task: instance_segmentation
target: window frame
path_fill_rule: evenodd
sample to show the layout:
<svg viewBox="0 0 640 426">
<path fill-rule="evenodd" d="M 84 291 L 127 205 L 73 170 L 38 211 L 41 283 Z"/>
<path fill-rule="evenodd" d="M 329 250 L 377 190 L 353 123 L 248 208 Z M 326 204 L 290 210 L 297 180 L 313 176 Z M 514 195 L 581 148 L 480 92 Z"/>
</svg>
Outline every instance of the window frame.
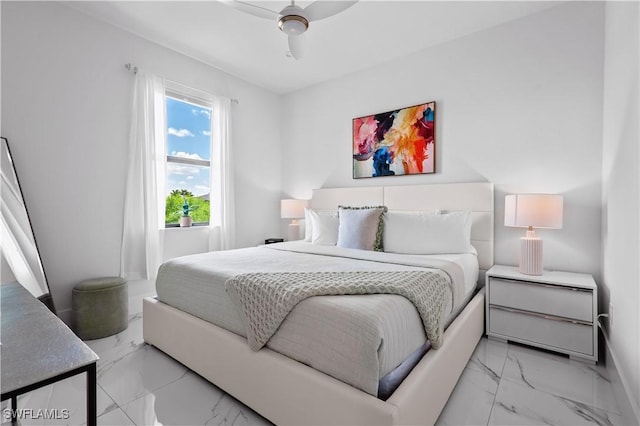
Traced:
<svg viewBox="0 0 640 426">
<path fill-rule="evenodd" d="M 168 191 L 168 172 L 167 167 L 169 163 L 180 164 L 191 166 L 207 167 L 209 170 L 209 203 L 211 203 L 211 195 L 212 191 L 211 184 L 212 162 L 211 159 L 207 160 L 196 159 L 174 156 L 169 154 L 168 149 L 168 122 L 166 118 L 166 112 L 167 98 L 171 98 L 178 101 L 190 104 L 196 107 L 209 109 L 213 114 L 213 101 L 206 96 L 199 96 L 184 92 L 193 92 L 196 90 L 175 84 L 170 87 L 165 87 L 164 95 L 165 117 L 165 151 L 166 149 L 165 164 L 166 188 Z M 209 226 L 211 222 L 211 212 L 208 221 L 204 222 L 193 222 L 192 226 L 195 227 Z M 167 223 L 165 220 L 165 229 L 172 228 L 180 228 L 180 223 Z M 212 137 L 209 136 L 210 152 L 210 158 L 213 151 Z M 165 195 L 162 209 L 166 212 L 167 200 Z M 209 132 L 213 132 L 211 120 Z"/>
</svg>

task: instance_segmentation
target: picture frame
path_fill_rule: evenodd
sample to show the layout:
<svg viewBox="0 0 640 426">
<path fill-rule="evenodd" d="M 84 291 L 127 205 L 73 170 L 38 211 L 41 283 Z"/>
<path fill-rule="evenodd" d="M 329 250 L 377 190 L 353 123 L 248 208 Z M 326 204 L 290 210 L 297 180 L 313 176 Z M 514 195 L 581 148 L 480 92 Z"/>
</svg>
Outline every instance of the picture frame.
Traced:
<svg viewBox="0 0 640 426">
<path fill-rule="evenodd" d="M 373 177 L 424 174 L 431 174 L 436 172 L 436 101 L 430 101 L 425 103 L 380 113 L 354 118 L 352 122 L 353 179 Z"/>
</svg>

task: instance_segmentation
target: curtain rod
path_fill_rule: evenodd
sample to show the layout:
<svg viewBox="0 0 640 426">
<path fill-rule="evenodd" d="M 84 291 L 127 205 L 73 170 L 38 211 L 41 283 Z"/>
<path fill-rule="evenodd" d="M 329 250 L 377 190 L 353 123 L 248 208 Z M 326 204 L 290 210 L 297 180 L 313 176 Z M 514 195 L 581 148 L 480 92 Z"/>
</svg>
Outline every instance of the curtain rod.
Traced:
<svg viewBox="0 0 640 426">
<path fill-rule="evenodd" d="M 130 63 L 126 63 L 124 66 L 126 70 L 133 72 L 134 76 L 138 71 L 138 67 Z M 231 98 L 230 100 L 232 104 L 239 104 L 239 100 L 235 98 Z"/>
</svg>

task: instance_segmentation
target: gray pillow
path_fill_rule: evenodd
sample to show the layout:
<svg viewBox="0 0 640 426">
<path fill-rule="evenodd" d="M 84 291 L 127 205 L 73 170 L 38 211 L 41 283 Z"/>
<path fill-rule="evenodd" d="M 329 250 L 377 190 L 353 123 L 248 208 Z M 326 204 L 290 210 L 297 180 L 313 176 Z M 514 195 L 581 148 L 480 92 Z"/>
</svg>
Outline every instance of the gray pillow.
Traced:
<svg viewBox="0 0 640 426">
<path fill-rule="evenodd" d="M 387 209 L 383 206 L 369 207 L 353 207 L 339 206 L 338 212 L 339 222 L 338 237 L 337 246 L 341 247 L 366 250 L 382 251 L 382 237 L 383 223 L 382 216 Z"/>
</svg>

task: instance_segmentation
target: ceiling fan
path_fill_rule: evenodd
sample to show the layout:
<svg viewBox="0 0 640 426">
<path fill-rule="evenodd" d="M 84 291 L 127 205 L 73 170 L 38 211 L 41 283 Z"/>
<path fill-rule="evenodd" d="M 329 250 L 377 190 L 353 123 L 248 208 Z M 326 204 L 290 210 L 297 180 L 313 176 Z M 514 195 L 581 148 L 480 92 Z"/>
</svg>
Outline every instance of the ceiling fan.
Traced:
<svg viewBox="0 0 640 426">
<path fill-rule="evenodd" d="M 280 30 L 288 36 L 289 51 L 292 57 L 299 60 L 303 55 L 303 35 L 309 27 L 310 22 L 324 19 L 339 13 L 354 5 L 358 1 L 315 1 L 304 8 L 297 6 L 293 0 L 290 4 L 278 12 L 245 1 L 237 0 L 219 0 L 223 3 L 249 14 L 262 18 L 274 20 L 276 21 Z"/>
</svg>

